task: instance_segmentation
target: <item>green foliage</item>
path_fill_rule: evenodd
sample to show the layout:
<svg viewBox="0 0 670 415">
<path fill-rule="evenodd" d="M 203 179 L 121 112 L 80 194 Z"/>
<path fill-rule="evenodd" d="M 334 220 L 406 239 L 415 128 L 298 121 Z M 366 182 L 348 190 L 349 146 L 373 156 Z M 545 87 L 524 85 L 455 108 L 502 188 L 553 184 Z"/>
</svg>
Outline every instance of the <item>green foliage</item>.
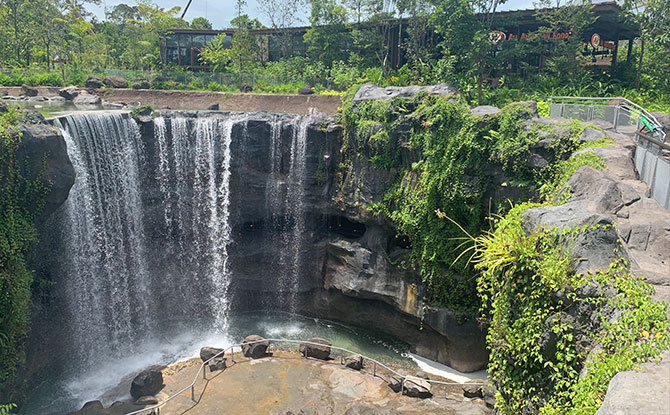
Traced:
<svg viewBox="0 0 670 415">
<path fill-rule="evenodd" d="M 531 194 L 544 182 L 554 177 L 555 164 L 576 147 L 573 135 L 582 130 L 555 136 L 553 147 L 558 156 L 556 162 L 541 171 L 529 169 L 526 162 L 532 145 L 541 138 L 554 132 L 549 126 L 532 122 L 529 107 L 522 105 L 512 105 L 485 121 L 472 115 L 466 104 L 441 97 L 423 95 L 411 100 L 368 101 L 357 104 L 345 99 L 341 118 L 346 130 L 343 151 L 346 161 L 356 157 L 366 157 L 376 168 L 393 169 L 398 174 L 386 193 L 383 203 L 370 206 L 370 210 L 391 219 L 400 234 L 408 236 L 412 242 L 411 257 L 406 265 L 418 267 L 429 288 L 427 299 L 431 303 L 458 309 L 473 309 L 477 307 L 474 277 L 476 271 L 467 265 L 467 258 L 458 256 L 463 229 L 474 236 L 486 226 L 485 218 L 491 210 L 504 209 L 502 205 L 484 199 L 490 182 L 483 170 L 491 163 L 500 164 L 507 176 L 517 186 L 526 186 Z M 455 221 L 448 223 L 440 219 L 439 215 L 446 215 Z"/>
<path fill-rule="evenodd" d="M 192 20 L 190 25 L 192 29 L 201 29 L 199 30 L 206 29 L 211 30 L 212 26 L 211 22 L 207 19 L 203 17 L 197 17 Z"/>
<path fill-rule="evenodd" d="M 489 373 L 498 387 L 497 406 L 502 414 L 516 415 L 532 408 L 539 409 L 542 414 L 593 414 L 601 404 L 610 379 L 619 371 L 633 368 L 670 347 L 670 324 L 666 315 L 666 305 L 652 302 L 649 296 L 653 290 L 649 284 L 631 276 L 623 261 L 617 260 L 609 268 L 593 274 L 577 275 L 573 273 L 569 245 L 578 233 L 592 231 L 593 227 L 564 231 L 537 229 L 527 235 L 522 226 L 522 213 L 535 205 L 522 204 L 516 206 L 504 217 L 497 219 L 496 229 L 475 238 L 475 266 L 480 272 L 478 288 L 482 301 L 482 313 L 490 322 L 487 340 L 490 351 Z M 602 313 L 602 330 L 589 334 L 593 343 L 600 343 L 603 348 L 590 356 L 586 377 L 578 377 L 588 351 L 579 347 L 574 336 L 574 328 L 558 317 L 576 301 L 589 301 L 602 311 L 607 307 L 618 310 L 622 316 L 612 322 Z M 574 290 L 595 282 L 604 287 L 612 286 L 619 295 L 578 299 Z M 541 339 L 548 326 L 557 343 L 554 350 L 541 349 Z M 565 292 L 565 296 L 556 295 L 558 291 Z"/>
<path fill-rule="evenodd" d="M 335 0 L 315 0 L 311 2 L 311 14 L 309 19 L 311 26 L 304 35 L 304 41 L 308 46 L 307 55 L 315 60 L 322 62 L 329 67 L 333 61 L 346 59 L 346 48 L 349 35 L 346 29 L 347 16 L 346 9 Z"/>
<path fill-rule="evenodd" d="M 0 406 L 0 415 L 12 415 L 12 409 L 16 408 L 16 405 L 12 403 L 11 404 L 1 405 Z"/>
<path fill-rule="evenodd" d="M 12 383 L 16 368 L 23 362 L 23 346 L 29 320 L 29 308 L 33 275 L 26 267 L 25 256 L 35 240 L 34 222 L 43 205 L 42 198 L 48 190 L 48 184 L 42 181 L 39 174 L 34 180 L 29 179 L 30 172 L 22 171 L 22 161 L 16 159 L 16 152 L 22 136 L 16 126 L 17 116 L 15 109 L 11 109 L 7 113 L 0 115 L 0 388 Z"/>
</svg>

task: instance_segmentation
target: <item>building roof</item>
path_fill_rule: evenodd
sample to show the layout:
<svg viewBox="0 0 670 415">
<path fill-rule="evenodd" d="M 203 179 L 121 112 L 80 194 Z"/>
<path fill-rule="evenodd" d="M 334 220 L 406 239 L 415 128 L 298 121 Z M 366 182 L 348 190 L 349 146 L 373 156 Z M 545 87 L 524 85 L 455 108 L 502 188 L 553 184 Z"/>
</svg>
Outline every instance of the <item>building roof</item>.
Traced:
<svg viewBox="0 0 670 415">
<path fill-rule="evenodd" d="M 630 39 L 639 36 L 640 32 L 639 26 L 635 24 L 632 20 L 627 18 L 626 12 L 613 0 L 595 4 L 592 10 L 597 16 L 596 20 L 587 31 L 589 37 L 594 33 L 598 33 L 605 39 L 614 40 L 618 34 L 619 39 Z M 513 28 L 530 31 L 535 30 L 541 25 L 540 14 L 558 9 L 556 8 L 544 8 L 542 9 L 530 9 L 499 11 L 495 13 L 495 18 L 505 20 L 509 19 L 509 23 L 501 22 L 501 29 L 509 30 Z M 302 26 L 282 29 L 267 28 L 250 30 L 255 34 L 266 35 L 281 33 L 305 33 L 311 26 Z M 192 29 L 174 29 L 170 31 L 176 34 L 215 34 L 225 33 L 230 36 L 235 32 L 234 27 L 218 30 Z M 408 18 L 395 19 L 400 25 L 409 22 Z"/>
</svg>

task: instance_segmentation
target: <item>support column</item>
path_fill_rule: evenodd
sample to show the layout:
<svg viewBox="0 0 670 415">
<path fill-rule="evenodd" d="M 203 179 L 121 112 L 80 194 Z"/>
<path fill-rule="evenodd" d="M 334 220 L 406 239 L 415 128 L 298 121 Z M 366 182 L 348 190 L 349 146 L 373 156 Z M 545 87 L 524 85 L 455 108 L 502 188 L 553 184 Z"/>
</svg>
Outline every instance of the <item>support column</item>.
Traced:
<svg viewBox="0 0 670 415">
<path fill-rule="evenodd" d="M 611 63 L 611 67 L 614 68 L 616 66 L 617 60 L 618 51 L 619 43 L 619 34 L 616 34 L 614 42 L 615 48 L 613 51 L 613 54 Z"/>
<path fill-rule="evenodd" d="M 627 56 L 626 61 L 629 62 L 631 58 L 633 46 L 633 40 L 635 40 L 631 37 L 632 38 L 628 39 L 628 45 Z"/>
</svg>

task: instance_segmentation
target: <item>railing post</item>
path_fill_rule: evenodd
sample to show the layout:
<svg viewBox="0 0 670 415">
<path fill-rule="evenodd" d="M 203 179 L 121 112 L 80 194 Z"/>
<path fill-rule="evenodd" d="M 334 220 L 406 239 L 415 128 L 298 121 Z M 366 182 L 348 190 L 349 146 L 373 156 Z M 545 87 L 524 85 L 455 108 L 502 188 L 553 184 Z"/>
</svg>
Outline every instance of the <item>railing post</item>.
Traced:
<svg viewBox="0 0 670 415">
<path fill-rule="evenodd" d="M 614 130 L 617 131 L 618 126 L 618 122 L 620 106 L 618 102 L 615 108 L 614 122 L 613 120 L 613 122 Z"/>
<path fill-rule="evenodd" d="M 404 393 L 404 387 L 405 381 L 405 377 L 403 377 L 401 381 L 401 395 L 405 394 Z"/>
<path fill-rule="evenodd" d="M 376 377 L 376 362 L 377 361 L 373 362 L 373 377 Z"/>
<path fill-rule="evenodd" d="M 194 385 L 191 385 L 191 400 L 195 402 L 195 396 L 194 389 Z"/>
</svg>

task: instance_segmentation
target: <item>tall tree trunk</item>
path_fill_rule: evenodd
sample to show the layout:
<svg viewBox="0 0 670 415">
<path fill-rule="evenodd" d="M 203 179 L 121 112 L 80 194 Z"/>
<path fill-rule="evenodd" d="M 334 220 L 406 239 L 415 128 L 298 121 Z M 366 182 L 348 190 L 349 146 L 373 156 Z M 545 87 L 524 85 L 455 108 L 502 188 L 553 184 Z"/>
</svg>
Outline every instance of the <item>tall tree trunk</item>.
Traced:
<svg viewBox="0 0 670 415">
<path fill-rule="evenodd" d="M 643 65 L 644 49 L 644 39 L 641 39 L 641 49 L 638 63 L 637 70 L 635 87 L 639 92 L 640 86 L 640 78 L 642 70 Z"/>
<path fill-rule="evenodd" d="M 478 105 L 481 106 L 482 104 L 482 91 L 483 77 L 481 71 L 478 74 L 477 85 L 478 101 Z"/>
</svg>

